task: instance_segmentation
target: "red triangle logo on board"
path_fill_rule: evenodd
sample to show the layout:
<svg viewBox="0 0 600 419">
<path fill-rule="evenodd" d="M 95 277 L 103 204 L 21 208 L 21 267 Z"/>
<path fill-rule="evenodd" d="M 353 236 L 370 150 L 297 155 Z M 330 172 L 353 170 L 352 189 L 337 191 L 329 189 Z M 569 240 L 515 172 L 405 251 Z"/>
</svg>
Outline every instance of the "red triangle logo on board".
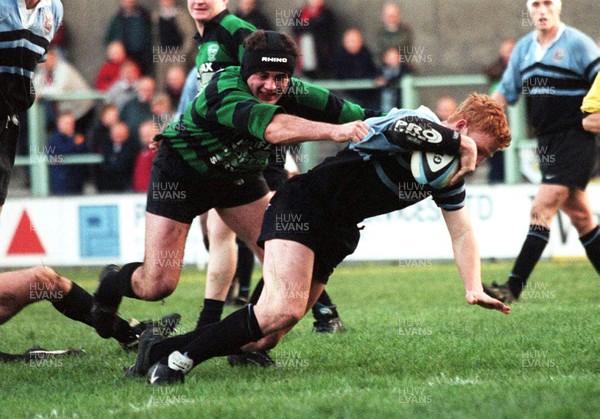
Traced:
<svg viewBox="0 0 600 419">
<path fill-rule="evenodd" d="M 26 210 L 23 210 L 20 220 L 7 252 L 7 255 L 46 255 L 46 252 L 41 242 Z"/>
</svg>

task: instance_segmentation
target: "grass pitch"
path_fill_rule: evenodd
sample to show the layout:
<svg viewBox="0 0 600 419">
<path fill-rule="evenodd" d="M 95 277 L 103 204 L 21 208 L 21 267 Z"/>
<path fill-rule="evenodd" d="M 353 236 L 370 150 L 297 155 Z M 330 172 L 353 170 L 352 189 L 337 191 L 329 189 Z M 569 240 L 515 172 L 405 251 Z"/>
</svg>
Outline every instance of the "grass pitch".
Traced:
<svg viewBox="0 0 600 419">
<path fill-rule="evenodd" d="M 328 288 L 349 331 L 325 336 L 312 333 L 312 318 L 306 317 L 272 353 L 280 366 L 272 369 L 231 368 L 223 358 L 210 360 L 188 374 L 185 385 L 154 388 L 142 381 L 122 379 L 122 368 L 133 363 L 136 354 L 124 353 L 115 342 L 101 339 L 88 327 L 60 316 L 47 301 L 31 305 L 0 329 L 0 351 L 18 353 L 36 344 L 51 349 L 70 347 L 84 348 L 89 355 L 79 358 L 67 358 L 17 364 L 0 364 L 0 418 L 101 417 L 138 418 L 255 417 L 259 418 L 470 417 L 502 418 L 511 417 L 598 417 L 600 410 L 600 281 L 590 265 L 584 261 L 565 263 L 541 262 L 534 272 L 530 286 L 509 316 L 466 305 L 462 285 L 453 264 L 344 266 L 336 271 Z M 126 300 L 121 308 L 122 315 L 141 319 L 156 318 L 176 310 L 183 315 L 180 331 L 187 332 L 194 326 L 203 296 L 204 274 L 187 268 L 176 292 L 162 304 Z M 90 291 L 95 290 L 97 270 L 63 270 L 59 270 Z M 511 265 L 484 263 L 484 278 L 503 280 Z"/>
</svg>

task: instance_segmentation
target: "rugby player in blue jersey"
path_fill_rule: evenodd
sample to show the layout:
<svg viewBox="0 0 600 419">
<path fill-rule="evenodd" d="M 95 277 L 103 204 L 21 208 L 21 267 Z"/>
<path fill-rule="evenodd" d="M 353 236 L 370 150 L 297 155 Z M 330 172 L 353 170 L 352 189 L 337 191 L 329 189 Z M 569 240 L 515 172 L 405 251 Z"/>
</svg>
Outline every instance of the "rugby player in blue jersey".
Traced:
<svg viewBox="0 0 600 419">
<path fill-rule="evenodd" d="M 486 292 L 505 302 L 517 300 L 525 287 L 530 275 L 548 243 L 551 223 L 558 210 L 562 209 L 569 217 L 596 272 L 600 273 L 600 231 L 597 220 L 590 206 L 586 187 L 594 172 L 597 153 L 594 135 L 583 128 L 580 108 L 583 99 L 600 69 L 600 49 L 591 38 L 576 29 L 562 23 L 560 16 L 563 3 L 559 0 L 527 0 L 527 7 L 535 30 L 521 38 L 515 46 L 499 86 L 493 97 L 503 106 L 515 103 L 521 94 L 527 101 L 529 122 L 535 131 L 538 142 L 537 150 L 543 180 L 532 203 L 529 230 L 507 282 L 499 285 L 495 282 L 485 286 Z"/>
<path fill-rule="evenodd" d="M 251 304 L 233 313 L 222 321 L 170 339 L 160 341 L 142 336 L 136 364 L 130 368 L 131 375 L 146 374 L 150 384 L 166 384 L 184 381 L 184 375 L 201 362 L 213 357 L 273 348 L 311 308 L 322 291 L 336 266 L 357 247 L 359 236 L 358 225 L 366 218 L 405 208 L 426 198 L 422 195 L 407 197 L 399 192 L 404 185 L 415 183 L 409 164 L 412 150 L 434 151 L 460 156 L 461 166 L 451 185 L 443 189 L 424 188 L 440 208 L 449 231 L 459 274 L 464 281 L 466 302 L 509 314 L 509 307 L 485 294 L 482 287 L 478 248 L 465 206 L 465 184 L 461 177 L 496 151 L 510 145 L 510 134 L 505 116 L 499 105 L 488 96 L 472 94 L 447 121 L 440 121 L 429 109 L 395 110 L 386 116 L 367 119 L 369 134 L 362 140 L 354 138 L 352 145 L 307 173 L 292 178 L 275 193 L 266 211 L 258 244 L 264 246 L 264 289 L 256 305 Z M 292 217 L 307 228 L 282 228 L 282 220 Z"/>
</svg>

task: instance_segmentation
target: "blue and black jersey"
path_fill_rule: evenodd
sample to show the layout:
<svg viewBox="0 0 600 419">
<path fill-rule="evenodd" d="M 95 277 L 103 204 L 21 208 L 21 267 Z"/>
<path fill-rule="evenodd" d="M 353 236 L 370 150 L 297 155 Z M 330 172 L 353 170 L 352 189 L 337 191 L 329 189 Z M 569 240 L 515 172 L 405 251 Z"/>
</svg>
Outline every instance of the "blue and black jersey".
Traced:
<svg viewBox="0 0 600 419">
<path fill-rule="evenodd" d="M 580 106 L 594 79 L 600 70 L 600 49 L 591 38 L 574 28 L 564 25 L 560 30 L 558 37 L 545 52 L 541 58 L 535 56 L 539 45 L 534 31 L 520 39 L 514 49 L 497 91 L 505 97 L 510 105 L 517 101 L 519 95 L 523 95 L 527 101 L 528 118 L 537 135 L 561 131 L 574 126 L 581 126 L 581 117 Z"/>
<path fill-rule="evenodd" d="M 301 214 L 304 210 L 293 206 L 300 205 L 302 200 L 308 201 L 316 208 L 325 225 L 332 224 L 346 226 L 355 225 L 367 218 L 399 210 L 415 204 L 431 196 L 437 206 L 448 211 L 454 211 L 464 207 L 466 196 L 464 179 L 444 189 L 436 189 L 417 183 L 410 170 L 410 158 L 413 148 L 427 149 L 426 141 L 414 147 L 406 144 L 416 144 L 408 133 L 389 132 L 400 120 L 413 122 L 427 129 L 435 129 L 443 138 L 444 147 L 453 148 L 457 137 L 460 142 L 460 136 L 455 137 L 454 131 L 442 126 L 438 118 L 425 107 L 418 110 L 392 110 L 386 116 L 366 119 L 371 131 L 363 141 L 349 146 L 334 157 L 330 157 L 306 174 L 294 177 L 290 182 L 298 183 L 306 192 L 307 198 L 297 197 L 299 203 L 287 203 Z"/>
<path fill-rule="evenodd" d="M 372 163 L 380 183 L 393 193 L 397 194 L 399 209 L 409 206 L 431 195 L 438 207 L 450 211 L 459 209 L 464 206 L 466 196 L 464 179 L 456 184 L 440 190 L 416 183 L 410 168 L 411 153 L 416 150 L 435 151 L 454 155 L 458 155 L 460 140 L 459 133 L 441 125 L 441 121 L 432 111 L 425 107 L 421 107 L 417 110 L 401 109 L 393 109 L 385 116 L 367 119 L 371 132 L 363 141 L 351 144 L 349 148 L 359 154 L 363 159 Z"/>
<path fill-rule="evenodd" d="M 35 68 L 44 55 L 63 17 L 63 6 L 59 0 L 41 0 L 31 13 L 26 10 L 24 3 L 16 0 L 0 0 L 0 115 L 10 115 L 27 110 L 34 101 L 34 91 L 31 82 Z"/>
</svg>

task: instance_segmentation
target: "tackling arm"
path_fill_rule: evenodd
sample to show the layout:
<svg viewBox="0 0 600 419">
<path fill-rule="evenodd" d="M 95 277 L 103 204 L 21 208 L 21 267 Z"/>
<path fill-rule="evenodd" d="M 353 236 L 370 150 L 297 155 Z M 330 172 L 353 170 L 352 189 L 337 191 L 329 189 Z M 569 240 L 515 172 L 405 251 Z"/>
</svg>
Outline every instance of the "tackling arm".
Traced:
<svg viewBox="0 0 600 419">
<path fill-rule="evenodd" d="M 477 244 L 471 224 L 468 217 L 466 207 L 455 211 L 450 211 L 442 210 L 443 215 L 449 232 L 451 237 L 455 262 L 465 287 L 465 298 L 469 304 L 476 304 L 485 308 L 497 310 L 507 314 L 510 312 L 510 307 L 484 293 L 481 278 L 481 270 L 479 253 Z"/>
<path fill-rule="evenodd" d="M 343 142 L 350 141 L 357 142 L 365 138 L 369 131 L 368 125 L 362 121 L 357 121 L 339 125 L 313 121 L 291 115 L 281 113 L 274 115 L 271 121 L 266 128 L 264 136 L 266 141 L 273 144 L 292 144 L 307 141 L 322 141 L 331 140 L 337 142 Z"/>
</svg>

